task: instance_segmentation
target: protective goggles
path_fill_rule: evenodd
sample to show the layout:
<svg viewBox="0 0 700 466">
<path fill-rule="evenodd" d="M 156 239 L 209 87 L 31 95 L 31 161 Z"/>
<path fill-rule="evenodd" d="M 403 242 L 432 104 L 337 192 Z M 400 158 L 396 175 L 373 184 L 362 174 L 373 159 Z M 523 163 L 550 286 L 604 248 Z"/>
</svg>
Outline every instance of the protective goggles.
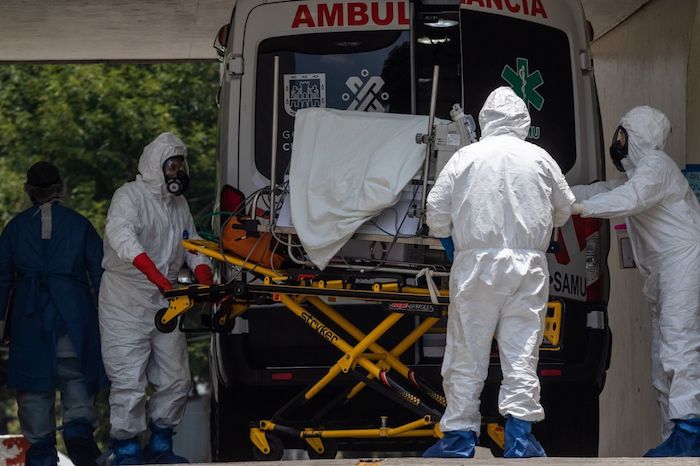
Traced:
<svg viewBox="0 0 700 466">
<path fill-rule="evenodd" d="M 188 175 L 189 175 L 189 168 L 186 160 L 183 155 L 179 155 L 168 158 L 163 164 L 163 171 L 164 175 L 169 176 L 176 176 L 179 171 L 181 171 Z"/>
</svg>

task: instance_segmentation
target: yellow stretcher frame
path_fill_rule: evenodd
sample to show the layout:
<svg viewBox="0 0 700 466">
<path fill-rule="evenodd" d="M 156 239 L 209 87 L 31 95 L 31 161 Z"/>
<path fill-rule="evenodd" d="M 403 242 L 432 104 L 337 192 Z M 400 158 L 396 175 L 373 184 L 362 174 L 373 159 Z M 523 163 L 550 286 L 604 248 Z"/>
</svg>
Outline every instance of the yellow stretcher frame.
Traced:
<svg viewBox="0 0 700 466">
<path fill-rule="evenodd" d="M 413 421 L 397 427 L 387 427 L 383 418 L 381 427 L 374 429 L 320 429 L 309 427 L 299 429 L 281 425 L 271 420 L 262 420 L 250 430 L 250 439 L 258 450 L 262 459 L 271 459 L 281 453 L 274 451 L 279 441 L 272 442 L 268 435 L 273 432 L 292 433 L 305 441 L 311 450 L 319 456 L 329 452 L 321 439 L 411 437 L 442 437 L 438 424 L 440 413 L 426 405 L 420 397 L 424 395 L 444 410 L 446 403 L 445 397 L 431 388 L 398 358 L 441 320 L 439 316 L 427 316 L 391 350 L 384 349 L 377 341 L 406 314 L 393 311 L 367 335 L 320 298 L 318 292 L 345 295 L 347 286 L 339 280 L 329 281 L 316 280 L 299 286 L 281 285 L 289 278 L 277 271 L 249 262 L 237 256 L 220 252 L 218 243 L 202 240 L 185 240 L 181 243 L 189 251 L 196 252 L 233 266 L 242 268 L 264 277 L 262 285 L 256 285 L 256 291 L 270 294 L 323 338 L 341 351 L 342 355 L 323 377 L 303 393 L 303 399 L 309 401 L 341 374 L 350 372 L 358 366 L 365 370 L 367 383 L 379 379 L 406 403 L 427 412 Z M 427 288 L 413 287 L 401 287 L 393 283 L 376 283 L 366 299 L 360 292 L 356 299 L 382 300 L 385 295 L 387 300 L 398 292 L 407 300 L 420 299 L 424 301 L 430 293 Z M 173 296 L 167 294 L 170 306 L 156 315 L 156 326 L 174 330 L 173 323 L 194 305 L 194 299 L 188 294 Z M 545 326 L 545 338 L 555 350 L 559 350 L 562 310 L 562 303 L 550 301 Z M 347 342 L 307 308 L 302 306 L 303 301 L 308 303 L 357 341 L 354 345 Z M 422 395 L 416 395 L 389 377 L 390 370 L 396 372 L 414 388 L 423 391 Z M 488 435 L 502 447 L 502 433 L 497 424 L 489 424 Z M 359 381 L 344 397 L 351 401 L 367 384 Z M 233 306 L 232 313 L 236 316 L 246 311 L 247 305 Z M 439 290 L 440 303 L 447 303 L 448 290 Z M 205 292 L 208 287 L 200 285 L 194 291 Z"/>
</svg>

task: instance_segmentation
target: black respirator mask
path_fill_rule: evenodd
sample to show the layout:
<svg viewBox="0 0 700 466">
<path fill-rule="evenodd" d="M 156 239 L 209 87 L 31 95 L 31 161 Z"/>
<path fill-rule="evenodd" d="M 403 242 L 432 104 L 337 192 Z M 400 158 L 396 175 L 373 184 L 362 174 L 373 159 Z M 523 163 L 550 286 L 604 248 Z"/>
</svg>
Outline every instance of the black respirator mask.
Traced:
<svg viewBox="0 0 700 466">
<path fill-rule="evenodd" d="M 163 170 L 166 188 L 169 193 L 177 196 L 183 194 L 186 190 L 189 184 L 189 169 L 183 156 L 175 156 L 167 159 L 163 165 Z"/>
<path fill-rule="evenodd" d="M 628 156 L 628 138 L 627 131 L 621 126 L 618 127 L 613 137 L 612 143 L 609 150 L 612 161 L 617 170 L 623 173 L 625 170 L 621 162 L 624 158 Z"/>
</svg>

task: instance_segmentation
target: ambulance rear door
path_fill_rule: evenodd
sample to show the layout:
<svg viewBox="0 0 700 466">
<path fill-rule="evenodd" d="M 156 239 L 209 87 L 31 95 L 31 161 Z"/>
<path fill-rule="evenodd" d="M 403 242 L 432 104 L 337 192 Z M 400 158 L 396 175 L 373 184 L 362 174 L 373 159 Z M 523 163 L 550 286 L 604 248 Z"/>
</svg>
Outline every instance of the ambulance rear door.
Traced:
<svg viewBox="0 0 700 466">
<path fill-rule="evenodd" d="M 594 179 L 602 179 L 604 164 L 602 158 L 600 126 L 585 16 L 579 0 L 462 0 L 460 6 L 460 24 L 463 76 L 463 94 L 465 111 L 477 115 L 488 94 L 498 86 L 509 86 L 527 103 L 532 122 L 527 140 L 547 150 L 559 164 L 570 184 L 585 184 Z M 603 279 L 607 249 L 602 246 L 607 233 L 601 221 L 575 218 L 560 230 L 558 255 L 550 255 L 550 293 L 554 296 L 580 301 L 605 301 L 607 297 Z"/>
</svg>

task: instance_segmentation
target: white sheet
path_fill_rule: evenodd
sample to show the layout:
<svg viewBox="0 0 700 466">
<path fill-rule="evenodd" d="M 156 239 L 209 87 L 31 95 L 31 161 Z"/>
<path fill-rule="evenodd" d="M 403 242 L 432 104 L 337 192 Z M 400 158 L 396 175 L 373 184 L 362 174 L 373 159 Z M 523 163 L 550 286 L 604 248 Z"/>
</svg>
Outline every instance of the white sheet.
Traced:
<svg viewBox="0 0 700 466">
<path fill-rule="evenodd" d="M 322 270 L 362 224 L 399 200 L 402 190 L 423 165 L 426 146 L 415 142 L 415 134 L 427 132 L 428 116 L 421 116 L 359 112 L 317 108 L 299 110 L 296 115 L 290 171 L 290 194 L 292 222 L 310 260 Z"/>
</svg>

